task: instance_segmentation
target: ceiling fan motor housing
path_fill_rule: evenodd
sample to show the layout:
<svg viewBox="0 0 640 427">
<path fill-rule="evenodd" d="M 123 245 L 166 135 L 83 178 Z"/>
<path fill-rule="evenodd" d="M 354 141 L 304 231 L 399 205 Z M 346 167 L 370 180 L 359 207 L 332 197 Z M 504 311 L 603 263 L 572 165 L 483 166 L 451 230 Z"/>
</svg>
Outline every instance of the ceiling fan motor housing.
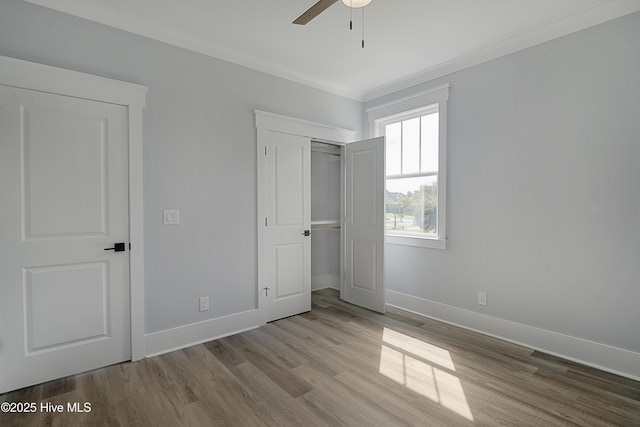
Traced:
<svg viewBox="0 0 640 427">
<path fill-rule="evenodd" d="M 353 8 L 361 8 L 366 6 L 372 1 L 370 0 L 342 0 L 343 3 L 347 6 Z"/>
</svg>

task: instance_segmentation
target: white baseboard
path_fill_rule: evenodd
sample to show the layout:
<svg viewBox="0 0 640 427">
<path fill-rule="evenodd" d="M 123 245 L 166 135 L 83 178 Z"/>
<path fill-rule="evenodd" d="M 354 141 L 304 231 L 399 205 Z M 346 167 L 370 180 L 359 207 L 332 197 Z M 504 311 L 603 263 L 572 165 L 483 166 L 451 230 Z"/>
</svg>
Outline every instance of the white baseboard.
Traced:
<svg viewBox="0 0 640 427">
<path fill-rule="evenodd" d="M 632 379 L 640 381 L 640 353 L 635 352 L 527 325 L 506 320 L 460 308 L 393 291 L 386 290 L 386 304 L 427 317 L 537 350 Z"/>
<path fill-rule="evenodd" d="M 311 277 L 311 287 L 312 291 L 320 290 L 321 289 L 330 288 L 338 290 L 340 289 L 340 277 L 333 275 L 320 275 Z"/>
<path fill-rule="evenodd" d="M 191 324 L 145 335 L 146 357 L 151 357 L 187 347 L 253 329 L 259 327 L 259 311 L 256 309 Z"/>
</svg>

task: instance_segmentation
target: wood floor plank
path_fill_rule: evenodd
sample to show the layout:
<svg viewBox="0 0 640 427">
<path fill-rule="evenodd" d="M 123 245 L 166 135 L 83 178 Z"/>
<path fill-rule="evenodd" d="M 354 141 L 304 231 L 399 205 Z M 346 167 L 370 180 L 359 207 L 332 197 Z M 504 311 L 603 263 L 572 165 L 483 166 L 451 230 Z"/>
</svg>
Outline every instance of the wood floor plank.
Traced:
<svg viewBox="0 0 640 427">
<path fill-rule="evenodd" d="M 238 365 L 247 361 L 244 357 L 243 357 L 223 340 L 216 340 L 214 341 L 210 341 L 203 344 L 216 358 L 228 368 L 230 369 Z"/>
<path fill-rule="evenodd" d="M 421 396 L 413 392 L 409 393 L 410 390 L 396 382 L 389 381 L 383 384 L 377 382 L 371 377 L 365 377 L 352 372 L 345 372 L 337 376 L 336 380 L 340 382 L 354 394 L 361 394 L 369 400 L 383 405 L 386 410 L 409 425 L 436 425 L 440 424 L 457 425 L 473 425 L 470 421 L 466 422 L 436 402 L 423 400 Z M 419 404 L 415 402 L 422 400 Z"/>
<path fill-rule="evenodd" d="M 307 366 L 299 366 L 294 370 L 314 386 L 314 390 L 305 395 L 305 401 L 314 402 L 314 407 L 318 407 L 319 402 L 323 402 L 323 406 L 333 408 L 333 413 L 346 425 L 407 426 L 408 424 L 369 400 L 361 394 L 352 392 L 341 383 L 330 377 L 324 375 Z"/>
<path fill-rule="evenodd" d="M 340 371 L 340 363 L 330 363 L 321 357 L 319 353 L 313 349 L 312 343 L 306 340 L 302 343 L 294 336 L 272 323 L 265 326 L 265 330 L 271 340 L 279 343 L 293 353 L 299 356 L 300 360 L 299 365 L 304 364 L 309 365 L 329 376 L 336 376 Z"/>
<path fill-rule="evenodd" d="M 282 364 L 277 357 L 272 355 L 266 350 L 257 345 L 243 334 L 224 338 L 224 340 L 237 348 L 235 349 L 252 364 L 258 368 L 267 376 L 290 394 L 294 398 L 303 394 L 311 390 L 311 386 L 307 383 L 294 375 L 292 375 L 288 366 Z"/>
<path fill-rule="evenodd" d="M 82 396 L 82 401 L 91 403 L 91 416 L 86 418 L 93 420 L 99 420 L 99 424 L 110 425 L 119 425 L 117 407 L 121 398 L 117 393 L 117 388 L 114 394 L 107 372 L 107 368 L 103 368 L 95 371 L 77 375 L 78 387 Z M 139 381 L 140 385 L 145 383 Z"/>
<path fill-rule="evenodd" d="M 264 402 L 270 413 L 280 426 L 327 426 L 327 424 L 320 419 L 305 406 L 301 404 L 285 390 L 259 369 L 259 368 L 248 362 L 237 366 L 234 370 L 234 374 L 246 384 L 258 398 Z"/>
<path fill-rule="evenodd" d="M 175 363 L 171 365 L 171 372 L 174 372 L 173 367 L 178 367 L 182 370 L 185 383 L 193 384 L 194 393 L 198 401 L 208 402 L 213 400 L 219 403 L 219 408 L 215 412 L 223 415 L 227 425 L 262 426 L 269 425 L 271 418 L 266 415 L 266 409 L 232 373 L 203 346 L 194 346 L 165 356 L 171 356 Z"/>
</svg>

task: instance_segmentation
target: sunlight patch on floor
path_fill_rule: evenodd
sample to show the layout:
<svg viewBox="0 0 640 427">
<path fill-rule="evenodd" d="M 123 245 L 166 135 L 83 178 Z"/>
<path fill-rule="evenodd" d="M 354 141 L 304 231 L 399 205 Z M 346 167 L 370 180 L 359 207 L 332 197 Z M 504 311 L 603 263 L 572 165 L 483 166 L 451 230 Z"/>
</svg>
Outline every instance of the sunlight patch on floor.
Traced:
<svg viewBox="0 0 640 427">
<path fill-rule="evenodd" d="M 451 371 L 455 372 L 455 367 L 448 351 L 441 348 L 387 328 L 384 328 L 379 372 L 415 392 L 435 402 L 469 420 L 474 420 L 460 381 Z"/>
</svg>

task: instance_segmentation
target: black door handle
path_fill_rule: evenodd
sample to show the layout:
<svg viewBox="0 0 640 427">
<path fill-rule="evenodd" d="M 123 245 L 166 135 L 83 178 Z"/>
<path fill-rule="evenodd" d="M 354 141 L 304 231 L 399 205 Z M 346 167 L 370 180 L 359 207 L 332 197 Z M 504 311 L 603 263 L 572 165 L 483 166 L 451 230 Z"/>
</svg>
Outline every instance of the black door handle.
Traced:
<svg viewBox="0 0 640 427">
<path fill-rule="evenodd" d="M 310 230 L 303 230 L 305 231 L 301 234 L 305 236 L 310 236 Z"/>
<path fill-rule="evenodd" d="M 115 250 L 113 251 L 118 252 L 125 251 L 125 243 L 123 242 L 121 243 L 117 243 L 111 248 L 107 248 L 103 249 L 106 251 L 111 250 Z"/>
</svg>

